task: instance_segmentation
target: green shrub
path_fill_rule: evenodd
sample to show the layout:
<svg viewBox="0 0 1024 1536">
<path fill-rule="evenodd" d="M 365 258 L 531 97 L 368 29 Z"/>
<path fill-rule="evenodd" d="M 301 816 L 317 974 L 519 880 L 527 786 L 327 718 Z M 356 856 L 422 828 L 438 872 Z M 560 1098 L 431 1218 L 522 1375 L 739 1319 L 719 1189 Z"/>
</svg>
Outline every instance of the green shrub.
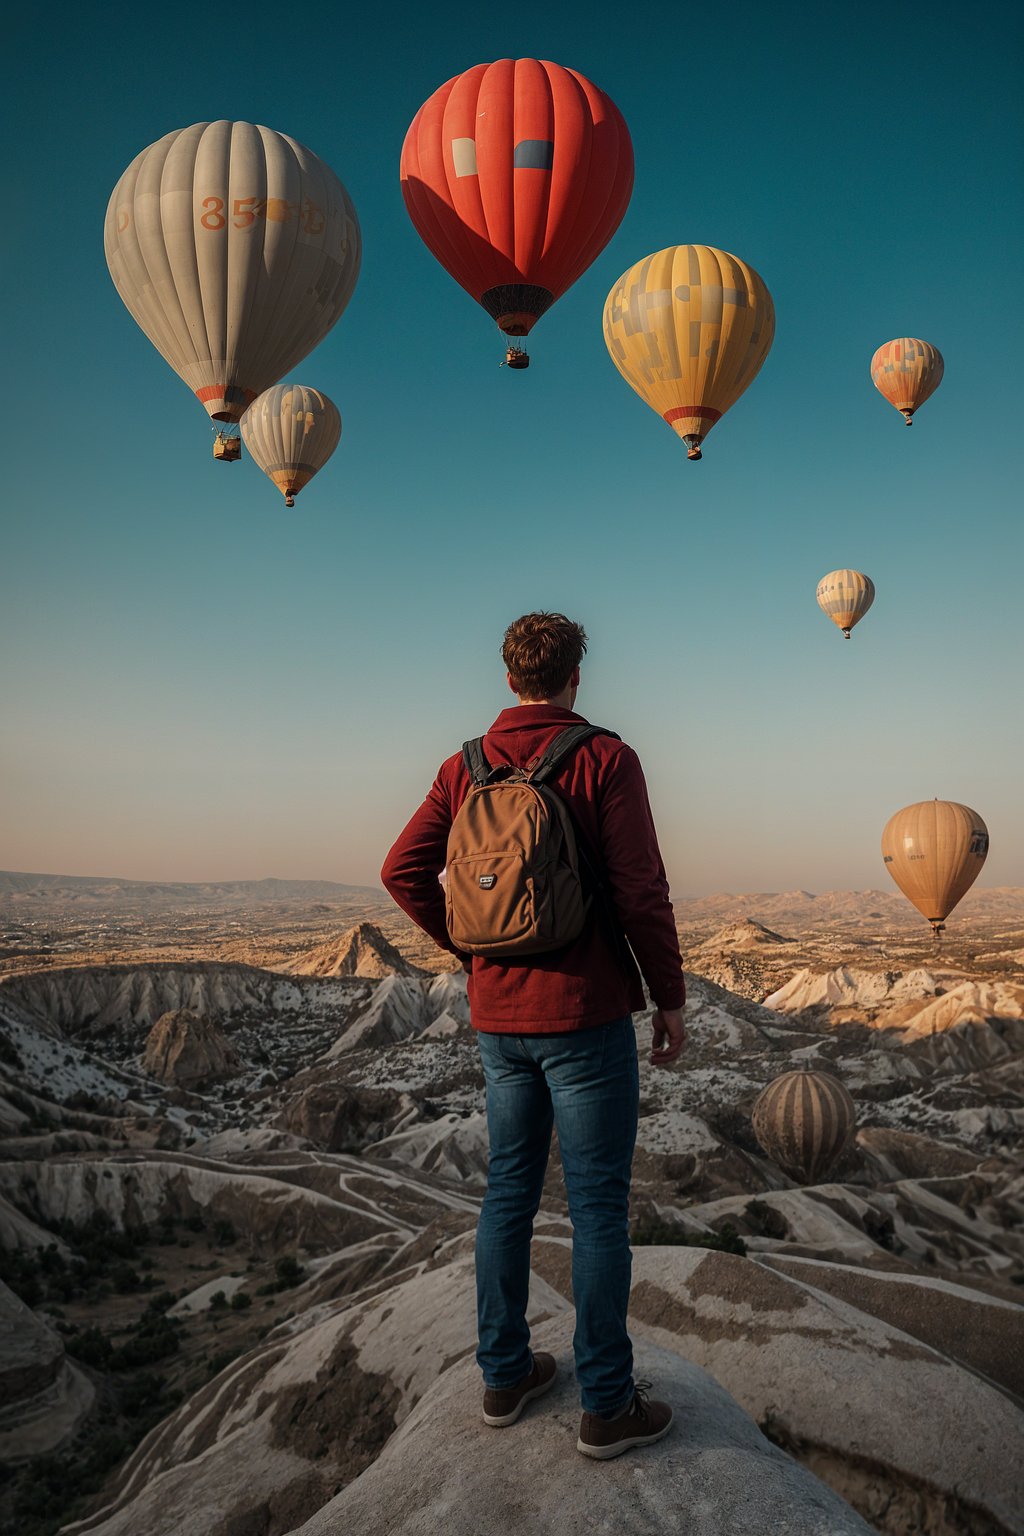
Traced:
<svg viewBox="0 0 1024 1536">
<path fill-rule="evenodd" d="M 236 1291 L 233 1295 L 231 1299 L 230 1305 L 233 1310 L 239 1311 L 250 1307 L 252 1303 L 250 1295 L 243 1291 Z"/>
<path fill-rule="evenodd" d="M 677 1223 L 665 1222 L 653 1217 L 639 1220 L 633 1230 L 631 1241 L 633 1246 L 690 1246 L 731 1253 L 743 1256 L 747 1254 L 747 1245 L 731 1224 L 725 1224 L 721 1231 L 701 1232 L 692 1232 Z"/>
</svg>

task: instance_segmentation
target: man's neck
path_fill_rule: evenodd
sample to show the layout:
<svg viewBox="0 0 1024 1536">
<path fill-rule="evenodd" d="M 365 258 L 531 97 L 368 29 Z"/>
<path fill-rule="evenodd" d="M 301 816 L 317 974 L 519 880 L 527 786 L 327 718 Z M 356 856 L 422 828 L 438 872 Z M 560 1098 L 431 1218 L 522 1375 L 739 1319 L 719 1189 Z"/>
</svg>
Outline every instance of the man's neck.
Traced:
<svg viewBox="0 0 1024 1536">
<path fill-rule="evenodd" d="M 571 689 L 566 689 L 557 696 L 539 699 L 522 697 L 518 697 L 518 705 L 544 705 L 557 707 L 572 711 L 574 704 L 574 697 Z"/>
</svg>

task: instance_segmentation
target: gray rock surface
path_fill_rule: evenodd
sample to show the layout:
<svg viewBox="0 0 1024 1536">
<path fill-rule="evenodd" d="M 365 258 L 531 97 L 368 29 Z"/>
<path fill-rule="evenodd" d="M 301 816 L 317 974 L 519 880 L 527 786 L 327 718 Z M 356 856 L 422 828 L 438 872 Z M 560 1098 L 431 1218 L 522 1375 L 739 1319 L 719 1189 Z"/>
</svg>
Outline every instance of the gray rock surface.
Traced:
<svg viewBox="0 0 1024 1536">
<path fill-rule="evenodd" d="M 154 1023 L 146 1039 L 143 1068 L 162 1082 L 187 1087 L 198 1087 L 234 1075 L 240 1065 L 239 1057 L 224 1032 L 211 1020 L 188 1009 L 167 1011 Z"/>
<path fill-rule="evenodd" d="M 836 1495 L 771 1444 L 722 1388 L 695 1365 L 646 1341 L 639 1344 L 636 1366 L 676 1405 L 676 1424 L 663 1442 L 606 1463 L 592 1462 L 576 1451 L 580 1407 L 571 1368 L 573 1319 L 561 1316 L 534 1330 L 534 1344 L 555 1354 L 562 1370 L 556 1387 L 515 1425 L 503 1430 L 487 1429 L 480 1418 L 481 1378 L 472 1358 L 451 1366 L 428 1391 L 388 1443 L 379 1460 L 289 1536 L 341 1536 L 352 1531 L 384 1536 L 487 1536 L 498 1530 L 543 1536 L 777 1536 L 861 1536 L 871 1529 Z"/>
<path fill-rule="evenodd" d="M 93 1404 L 94 1390 L 86 1375 L 65 1357 L 64 1344 L 54 1325 L 27 1307 L 7 1286 L 0 1282 L 0 1461 L 15 1462 L 52 1451 L 74 1432 Z"/>
<path fill-rule="evenodd" d="M 823 1476 L 882 1530 L 895 1532 L 1024 1531 L 1024 1411 L 993 1385 L 898 1328 L 806 1283 L 735 1255 L 698 1249 L 651 1247 L 635 1252 L 630 1315 L 645 1336 L 703 1365 L 775 1439 Z M 860 1280 L 859 1271 L 850 1270 L 851 1285 Z"/>
</svg>

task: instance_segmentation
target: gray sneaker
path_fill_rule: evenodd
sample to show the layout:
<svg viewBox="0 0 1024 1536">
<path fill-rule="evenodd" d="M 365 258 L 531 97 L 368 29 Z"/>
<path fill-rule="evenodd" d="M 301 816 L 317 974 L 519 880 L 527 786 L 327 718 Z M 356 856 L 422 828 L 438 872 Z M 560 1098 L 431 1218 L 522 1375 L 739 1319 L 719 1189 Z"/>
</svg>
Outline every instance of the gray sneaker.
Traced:
<svg viewBox="0 0 1024 1536">
<path fill-rule="evenodd" d="M 489 1388 L 485 1390 L 483 1405 L 483 1417 L 486 1424 L 493 1427 L 505 1427 L 517 1421 L 529 1401 L 543 1395 L 554 1385 L 557 1368 L 554 1357 L 544 1352 L 536 1352 L 533 1356 L 533 1366 L 529 1374 L 513 1387 L 503 1389 Z"/>
<path fill-rule="evenodd" d="M 635 1383 L 633 1400 L 629 1408 L 614 1419 L 606 1419 L 594 1414 L 583 1412 L 577 1448 L 584 1455 L 597 1459 L 611 1459 L 634 1447 L 641 1447 L 658 1441 L 668 1433 L 673 1421 L 673 1411 L 669 1404 L 661 1401 L 651 1401 L 647 1395 L 652 1383 L 645 1381 Z"/>
</svg>

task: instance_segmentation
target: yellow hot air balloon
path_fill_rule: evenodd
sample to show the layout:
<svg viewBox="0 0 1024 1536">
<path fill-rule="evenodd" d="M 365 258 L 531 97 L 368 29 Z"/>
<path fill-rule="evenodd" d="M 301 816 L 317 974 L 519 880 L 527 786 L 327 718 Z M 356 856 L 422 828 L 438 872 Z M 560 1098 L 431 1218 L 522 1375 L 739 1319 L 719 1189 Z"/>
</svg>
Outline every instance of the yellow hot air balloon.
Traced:
<svg viewBox="0 0 1024 1536">
<path fill-rule="evenodd" d="M 113 190 L 106 214 L 104 242 L 109 271 L 123 301 L 151 342 L 196 395 L 214 421 L 237 422 L 250 403 L 308 354 L 338 321 L 355 287 L 361 259 L 361 237 L 354 208 L 342 184 L 323 161 L 289 136 L 246 122 L 217 121 L 170 132 L 137 156 Z"/>
<path fill-rule="evenodd" d="M 851 631 L 872 605 L 876 590 L 871 579 L 863 573 L 849 569 L 839 569 L 826 574 L 818 583 L 816 595 L 819 607 L 842 631 L 845 638 L 851 638 Z"/>
<path fill-rule="evenodd" d="M 752 1125 L 758 1141 L 770 1158 L 790 1177 L 804 1184 L 819 1182 L 828 1172 L 846 1146 L 855 1128 L 855 1105 L 847 1089 L 835 1076 L 822 1071 L 803 1069 L 786 1073 L 770 1082 L 756 1100 L 751 1113 Z"/>
<path fill-rule="evenodd" d="M 318 390 L 297 384 L 280 384 L 261 394 L 242 418 L 241 435 L 253 459 L 284 495 L 288 507 L 294 506 L 294 498 L 334 453 L 341 436 L 341 417 L 334 403 Z"/>
<path fill-rule="evenodd" d="M 890 404 L 903 414 L 906 425 L 911 426 L 914 413 L 936 390 L 943 377 L 944 365 L 941 353 L 931 344 L 916 338 L 899 338 L 886 343 L 877 349 L 871 360 L 870 370 L 873 383 Z"/>
<path fill-rule="evenodd" d="M 964 804 L 935 800 L 908 805 L 889 819 L 882 836 L 882 853 L 887 869 L 903 893 L 931 923 L 937 936 L 943 931 L 945 919 L 975 881 L 987 857 L 989 836 L 985 823 L 976 812 Z"/>
<path fill-rule="evenodd" d="M 729 253 L 704 245 L 684 245 L 667 248 L 643 259 L 622 276 L 609 293 L 604 309 L 604 338 L 613 362 L 628 383 L 686 442 L 689 459 L 700 459 L 703 438 L 756 377 L 772 344 L 775 325 L 773 301 L 763 281 L 750 265 Z"/>
</svg>

